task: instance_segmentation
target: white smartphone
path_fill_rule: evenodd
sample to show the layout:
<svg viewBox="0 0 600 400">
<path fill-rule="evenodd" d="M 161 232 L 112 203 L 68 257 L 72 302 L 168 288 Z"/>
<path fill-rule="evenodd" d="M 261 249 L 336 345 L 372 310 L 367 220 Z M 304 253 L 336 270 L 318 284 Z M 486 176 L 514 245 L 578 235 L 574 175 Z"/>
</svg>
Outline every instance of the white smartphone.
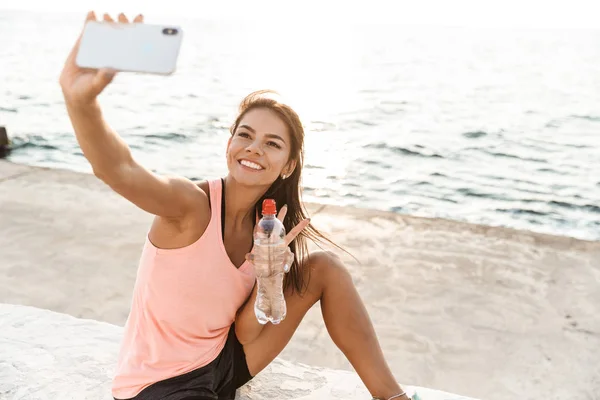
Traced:
<svg viewBox="0 0 600 400">
<path fill-rule="evenodd" d="M 168 75 L 175 71 L 183 33 L 181 28 L 177 26 L 167 26 L 137 23 L 122 23 L 99 21 L 90 21 L 85 25 L 75 63 L 82 68 L 111 68 L 118 71 L 122 71 Z"/>
</svg>

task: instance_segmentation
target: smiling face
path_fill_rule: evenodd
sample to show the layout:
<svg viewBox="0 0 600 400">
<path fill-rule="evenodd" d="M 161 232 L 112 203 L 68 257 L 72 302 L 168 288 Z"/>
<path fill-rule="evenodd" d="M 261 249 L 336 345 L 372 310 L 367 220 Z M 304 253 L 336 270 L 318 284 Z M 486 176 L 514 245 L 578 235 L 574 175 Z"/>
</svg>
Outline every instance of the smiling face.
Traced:
<svg viewBox="0 0 600 400">
<path fill-rule="evenodd" d="M 284 174 L 288 176 L 293 170 L 295 163 L 290 160 L 292 145 L 289 129 L 277 113 L 267 108 L 254 108 L 245 113 L 234 131 L 227 148 L 227 162 L 229 171 L 235 180 L 243 184 L 252 185 L 270 186 L 279 177 Z"/>
</svg>

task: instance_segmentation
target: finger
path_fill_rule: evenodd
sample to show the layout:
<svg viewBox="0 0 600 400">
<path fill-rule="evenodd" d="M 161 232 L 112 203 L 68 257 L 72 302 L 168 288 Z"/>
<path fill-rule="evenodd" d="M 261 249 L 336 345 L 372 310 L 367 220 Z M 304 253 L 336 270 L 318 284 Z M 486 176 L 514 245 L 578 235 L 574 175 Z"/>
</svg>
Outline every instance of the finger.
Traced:
<svg viewBox="0 0 600 400">
<path fill-rule="evenodd" d="M 95 21 L 97 19 L 94 11 L 89 11 L 87 15 L 86 14 L 86 18 L 85 22 L 87 23 L 89 21 Z"/>
<path fill-rule="evenodd" d="M 106 12 L 103 16 L 103 20 L 107 22 L 114 22 L 113 18 L 107 13 Z"/>
<path fill-rule="evenodd" d="M 288 245 L 310 224 L 310 218 L 309 218 L 302 221 L 297 225 L 286 235 L 285 240 L 285 244 Z"/>
<path fill-rule="evenodd" d="M 129 23 L 128 19 L 127 18 L 124 13 L 120 13 L 118 16 L 118 21 L 121 23 Z"/>
<path fill-rule="evenodd" d="M 144 22 L 144 18 L 142 14 L 140 14 L 136 16 L 133 21 L 135 23 L 142 23 Z"/>
<path fill-rule="evenodd" d="M 287 247 L 286 259 L 284 265 L 284 272 L 287 273 L 290 271 L 292 265 L 295 258 L 295 256 L 293 252 L 288 248 Z"/>
<path fill-rule="evenodd" d="M 287 213 L 288 209 L 287 205 L 284 205 L 280 210 L 277 217 L 281 222 L 283 222 Z"/>
</svg>

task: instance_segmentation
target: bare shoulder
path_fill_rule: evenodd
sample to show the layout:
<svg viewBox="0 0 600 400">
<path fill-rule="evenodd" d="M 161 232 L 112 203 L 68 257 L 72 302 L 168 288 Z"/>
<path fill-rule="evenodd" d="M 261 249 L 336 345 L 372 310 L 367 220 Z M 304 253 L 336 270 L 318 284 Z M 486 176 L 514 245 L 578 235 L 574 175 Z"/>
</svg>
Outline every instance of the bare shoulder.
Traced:
<svg viewBox="0 0 600 400">
<path fill-rule="evenodd" d="M 151 242 L 157 247 L 163 249 L 168 249 L 181 248 L 190 245 L 199 239 L 204 233 L 210 221 L 211 216 L 210 207 L 209 183 L 205 181 L 191 181 L 195 189 L 198 197 L 196 206 L 192 207 L 192 211 L 183 218 L 174 218 L 156 217 L 153 223 L 149 235 Z"/>
<path fill-rule="evenodd" d="M 199 199 L 196 207 L 193 207 L 194 212 L 187 216 L 183 222 L 182 220 L 183 225 L 189 225 L 185 222 L 192 222 L 190 223 L 198 222 L 199 219 L 202 220 L 210 218 L 210 192 L 209 185 L 208 181 L 204 180 L 187 180 L 192 183 L 196 193 L 196 195 Z"/>
<path fill-rule="evenodd" d="M 183 222 L 190 219 L 194 220 L 203 215 L 210 214 L 210 199 L 208 185 L 208 181 L 198 181 L 179 176 L 174 176 L 169 178 L 173 181 L 173 188 L 180 188 L 179 192 L 180 194 L 188 197 L 187 202 L 191 204 L 190 211 L 187 215 L 179 219 Z M 178 218 L 166 218 L 170 221 L 176 220 Z"/>
<path fill-rule="evenodd" d="M 210 199 L 210 191 L 209 182 L 206 180 L 191 180 L 198 193 L 199 197 L 202 197 L 202 201 L 198 205 L 197 207 L 194 207 L 194 212 L 189 215 L 185 220 L 181 221 L 182 225 L 186 227 L 191 223 L 193 225 L 200 221 L 206 220 L 210 219 L 211 208 Z"/>
<path fill-rule="evenodd" d="M 195 183 L 197 187 L 201 189 L 206 195 L 210 200 L 210 192 L 209 185 L 208 181 L 204 180 L 194 180 L 193 182 Z"/>
</svg>

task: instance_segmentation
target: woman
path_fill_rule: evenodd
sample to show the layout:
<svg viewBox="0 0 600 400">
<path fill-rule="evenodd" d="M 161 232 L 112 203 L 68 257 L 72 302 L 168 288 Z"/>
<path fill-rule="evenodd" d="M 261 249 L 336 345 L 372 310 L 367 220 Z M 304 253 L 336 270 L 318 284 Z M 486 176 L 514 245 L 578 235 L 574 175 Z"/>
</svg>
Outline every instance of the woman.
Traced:
<svg viewBox="0 0 600 400">
<path fill-rule="evenodd" d="M 320 300 L 325 324 L 333 340 L 348 358 L 372 395 L 382 399 L 408 399 L 392 375 L 385 361 L 368 315 L 346 269 L 337 257 L 327 252 L 307 254 L 306 239 L 324 239 L 309 223 L 300 201 L 299 188 L 303 154 L 303 129 L 297 114 L 287 106 L 257 93 L 247 96 L 232 128 L 226 154 L 229 173 L 226 178 L 197 184 L 185 178 L 158 176 L 136 163 L 126 143 L 104 121 L 97 97 L 114 78 L 114 72 L 106 70 L 92 71 L 78 68 L 74 61 L 78 48 L 76 43 L 62 71 L 60 82 L 68 112 L 78 141 L 96 176 L 118 193 L 142 209 L 156 216 L 148 234 L 142 253 L 129 317 L 127 321 L 112 390 L 115 399 L 188 399 L 234 399 L 236 390 L 267 366 L 282 350 L 311 306 Z M 296 258 L 285 280 L 286 319 L 278 325 L 258 323 L 253 311 L 256 289 L 251 257 L 253 226 L 265 196 L 273 197 L 282 208 L 278 216 L 284 223 L 288 234 L 285 238 Z M 129 22 L 122 13 L 117 20 L 122 23 Z M 94 13 L 89 13 L 86 21 L 95 20 Z M 143 23 L 141 14 L 133 22 Z M 107 14 L 103 20 L 113 21 Z"/>
</svg>

